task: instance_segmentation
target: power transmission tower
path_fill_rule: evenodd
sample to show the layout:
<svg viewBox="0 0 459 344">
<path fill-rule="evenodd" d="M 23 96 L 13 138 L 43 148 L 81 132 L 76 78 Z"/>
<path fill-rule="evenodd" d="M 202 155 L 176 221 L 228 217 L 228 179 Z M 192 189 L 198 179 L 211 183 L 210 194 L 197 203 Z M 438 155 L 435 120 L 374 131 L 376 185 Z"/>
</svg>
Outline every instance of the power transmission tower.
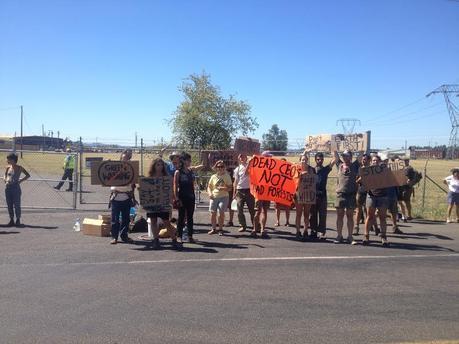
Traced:
<svg viewBox="0 0 459 344">
<path fill-rule="evenodd" d="M 459 108 L 455 105 L 451 99 L 451 96 L 454 95 L 459 96 L 459 85 L 455 84 L 449 85 L 443 85 L 434 90 L 425 96 L 428 97 L 434 94 L 442 93 L 444 97 L 449 114 L 451 123 L 451 129 L 448 147 L 447 152 L 447 159 L 453 159 L 456 157 L 457 143 L 457 138 L 459 123 Z"/>
<path fill-rule="evenodd" d="M 349 135 L 354 133 L 354 131 L 356 124 L 361 125 L 361 123 L 359 119 L 351 118 L 344 118 L 337 120 L 336 124 L 338 126 L 340 123 L 343 129 L 343 134 L 345 135 Z"/>
</svg>

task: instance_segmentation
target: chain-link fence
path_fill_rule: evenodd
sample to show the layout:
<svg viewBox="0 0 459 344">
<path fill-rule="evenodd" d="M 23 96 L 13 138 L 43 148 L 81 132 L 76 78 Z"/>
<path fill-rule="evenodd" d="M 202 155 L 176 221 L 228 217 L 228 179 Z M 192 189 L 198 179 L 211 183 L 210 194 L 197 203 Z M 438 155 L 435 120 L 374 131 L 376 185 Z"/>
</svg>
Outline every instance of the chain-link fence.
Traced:
<svg viewBox="0 0 459 344">
<path fill-rule="evenodd" d="M 59 191 L 55 188 L 62 179 L 64 171 L 64 159 L 68 153 L 41 151 L 15 151 L 19 158 L 18 163 L 32 176 L 21 185 L 22 192 L 21 201 L 22 208 L 63 209 L 75 209 L 77 205 L 77 198 L 78 182 L 76 178 L 78 172 L 77 168 L 74 169 L 73 176 L 74 185 L 71 191 L 65 191 L 69 188 L 68 179 Z M 5 190 L 5 183 L 0 183 L 0 207 L 6 207 Z M 6 157 L 12 151 L 0 150 L 0 160 L 6 164 Z M 78 153 L 72 153 L 76 166 L 78 159 Z M 4 170 L 1 176 L 3 178 Z"/>
</svg>

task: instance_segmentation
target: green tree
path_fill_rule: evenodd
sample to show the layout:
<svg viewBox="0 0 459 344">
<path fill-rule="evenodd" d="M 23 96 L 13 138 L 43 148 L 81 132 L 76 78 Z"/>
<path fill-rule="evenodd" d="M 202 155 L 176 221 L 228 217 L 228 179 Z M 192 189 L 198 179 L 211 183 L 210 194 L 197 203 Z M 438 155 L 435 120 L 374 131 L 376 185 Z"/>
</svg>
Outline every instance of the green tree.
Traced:
<svg viewBox="0 0 459 344">
<path fill-rule="evenodd" d="M 227 98 L 221 96 L 219 87 L 212 85 L 209 74 L 202 73 L 201 75 L 191 74 L 178 89 L 183 94 L 184 98 L 172 115 L 172 119 L 169 122 L 177 142 L 193 149 L 229 149 L 231 140 L 239 134 L 246 135 L 250 132 L 253 132 L 258 126 L 256 119 L 251 116 L 251 107 L 247 102 L 238 100 L 232 95 Z"/>
<path fill-rule="evenodd" d="M 271 128 L 269 129 L 267 133 L 262 136 L 263 140 L 262 145 L 264 150 L 277 151 L 286 151 L 288 146 L 288 136 L 286 130 L 280 130 L 277 124 L 273 124 Z"/>
</svg>

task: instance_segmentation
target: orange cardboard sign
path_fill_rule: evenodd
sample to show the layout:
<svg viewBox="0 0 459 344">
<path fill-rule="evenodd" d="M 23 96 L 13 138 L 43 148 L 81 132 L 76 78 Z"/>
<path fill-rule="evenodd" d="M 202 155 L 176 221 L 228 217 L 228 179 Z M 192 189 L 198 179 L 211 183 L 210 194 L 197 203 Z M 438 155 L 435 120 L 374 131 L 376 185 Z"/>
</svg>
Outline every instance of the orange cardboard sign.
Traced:
<svg viewBox="0 0 459 344">
<path fill-rule="evenodd" d="M 289 206 L 294 202 L 294 196 L 297 189 L 299 174 L 298 166 L 289 162 L 278 159 L 255 155 L 250 161 L 249 167 L 250 181 L 250 186 L 251 192 L 257 200 L 272 201 Z"/>
</svg>

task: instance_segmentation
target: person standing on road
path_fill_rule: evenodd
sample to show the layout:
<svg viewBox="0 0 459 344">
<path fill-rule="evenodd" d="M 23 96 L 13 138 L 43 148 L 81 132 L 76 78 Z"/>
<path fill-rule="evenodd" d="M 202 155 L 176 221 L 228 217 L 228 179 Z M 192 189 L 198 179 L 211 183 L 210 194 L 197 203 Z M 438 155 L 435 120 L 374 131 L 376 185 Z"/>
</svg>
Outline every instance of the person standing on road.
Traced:
<svg viewBox="0 0 459 344">
<path fill-rule="evenodd" d="M 275 202 L 276 218 L 276 222 L 273 226 L 278 227 L 280 226 L 280 219 L 281 211 L 285 211 L 285 215 L 286 219 L 285 226 L 290 226 L 290 212 L 293 207 L 294 207 L 294 202 L 293 204 L 288 206 L 280 203 Z M 279 160 L 286 161 L 288 160 L 286 158 L 282 158 Z"/>
<path fill-rule="evenodd" d="M 218 233 L 223 236 L 223 229 L 225 213 L 229 203 L 229 192 L 232 188 L 232 183 L 231 178 L 225 169 L 224 161 L 220 160 L 215 163 L 214 170 L 217 172 L 211 176 L 208 183 L 207 190 L 210 199 L 209 206 L 209 210 L 211 214 L 211 223 L 212 229 L 207 233 L 211 235 Z M 218 213 L 218 232 L 217 229 L 217 211 Z"/>
<path fill-rule="evenodd" d="M 267 214 L 268 210 L 270 206 L 270 201 L 260 200 L 255 199 L 255 213 L 253 221 L 253 229 L 250 235 L 255 238 L 257 237 L 257 232 L 261 233 L 261 238 L 269 238 L 266 230 Z M 273 156 L 269 151 L 264 151 L 261 155 L 269 158 Z"/>
<path fill-rule="evenodd" d="M 10 220 L 7 226 L 21 226 L 21 189 L 20 184 L 29 178 L 30 178 L 30 174 L 21 166 L 17 164 L 18 158 L 16 154 L 12 153 L 7 156 L 7 166 L 4 174 L 5 190 L 5 196 L 7 204 Z M 24 174 L 24 176 L 21 180 L 21 174 Z M 16 221 L 14 221 L 14 215 L 16 215 Z"/>
<path fill-rule="evenodd" d="M 118 243 L 118 238 L 119 236 L 124 243 L 131 243 L 134 241 L 128 236 L 130 219 L 130 208 L 136 202 L 134 194 L 135 184 L 122 186 L 111 186 L 110 202 L 109 204 L 111 208 L 111 233 L 112 239 L 109 243 L 113 245 Z M 120 161 L 129 161 L 132 157 L 132 150 L 126 150 L 121 154 Z M 121 225 L 120 222 L 120 214 L 121 216 Z"/>
<path fill-rule="evenodd" d="M 413 184 L 415 177 L 415 170 L 409 165 L 410 159 L 404 159 L 405 167 L 405 174 L 408 179 L 407 184 L 399 187 L 398 198 L 399 204 L 401 209 L 403 222 L 412 221 L 412 211 L 411 198 L 413 195 L 414 189 Z"/>
<path fill-rule="evenodd" d="M 177 229 L 178 235 L 181 239 L 185 225 L 185 217 L 186 215 L 186 220 L 188 235 L 188 241 L 193 244 L 195 241 L 193 237 L 194 231 L 194 221 L 193 219 L 195 207 L 195 193 L 194 189 L 195 175 L 191 168 L 191 155 L 184 152 L 180 155 L 179 162 L 179 167 L 175 172 L 174 176 L 173 199 L 174 207 L 178 209 L 178 218 Z"/>
<path fill-rule="evenodd" d="M 325 238 L 326 232 L 327 206 L 328 202 L 327 197 L 327 183 L 329 174 L 332 170 L 332 167 L 335 163 L 335 157 L 325 166 L 323 166 L 324 157 L 323 153 L 319 152 L 315 154 L 315 161 L 316 163 L 315 172 L 317 176 L 316 199 L 316 203 L 312 205 L 310 210 L 311 216 L 310 215 L 311 238 L 315 239 L 317 237 L 317 233 L 320 232 L 321 238 Z"/>
<path fill-rule="evenodd" d="M 295 222 L 296 230 L 296 238 L 306 240 L 309 238 L 308 234 L 309 220 L 311 204 L 304 204 L 300 202 L 298 189 L 295 198 L 296 218 Z M 316 173 L 314 168 L 308 164 L 309 157 L 308 156 L 308 152 L 304 152 L 300 159 L 300 179 L 306 176 L 315 175 Z M 304 227 L 304 231 L 301 235 L 301 219 L 303 215 Z M 315 184 L 313 188 L 318 188 Z"/>
<path fill-rule="evenodd" d="M 169 212 L 168 211 L 164 212 L 147 212 L 147 217 L 151 219 L 151 223 L 153 232 L 153 249 L 160 249 L 158 218 L 160 218 L 164 224 L 172 240 L 172 244 L 173 248 L 177 249 L 178 245 L 176 235 L 176 230 L 171 224 L 169 218 Z M 166 164 L 161 158 L 157 158 L 152 162 L 148 175 L 153 178 L 167 177 L 171 178 L 169 174 L 166 169 Z"/>
<path fill-rule="evenodd" d="M 352 233 L 354 225 L 353 213 L 356 206 L 356 195 L 358 187 L 357 183 L 357 179 L 359 171 L 359 167 L 360 163 L 357 159 L 352 163 L 352 152 L 346 150 L 341 154 L 342 160 L 340 160 L 337 152 L 335 150 L 334 155 L 336 160 L 337 172 L 337 183 L 335 207 L 337 211 L 337 237 L 334 243 L 338 244 L 343 242 L 343 237 L 342 233 L 343 229 L 344 215 L 346 215 L 347 221 L 347 228 L 348 232 L 347 243 L 352 243 L 353 241 Z"/>
<path fill-rule="evenodd" d="M 381 241 L 383 246 L 389 246 L 386 235 L 386 219 L 388 204 L 388 197 L 387 188 L 380 188 L 376 189 L 372 189 L 368 190 L 366 205 L 367 209 L 367 218 L 365 222 L 365 227 L 364 238 L 362 242 L 363 245 L 367 245 L 370 243 L 369 238 L 369 232 L 371 227 L 376 221 L 376 210 L 378 211 L 378 215 L 380 222 L 380 233 Z M 371 160 L 371 165 L 374 166 L 381 165 L 382 163 L 380 156 L 374 155 Z"/>
<path fill-rule="evenodd" d="M 453 168 L 451 171 L 452 175 L 446 177 L 443 181 L 444 184 L 448 186 L 449 191 L 447 197 L 448 207 L 447 212 L 447 216 L 446 223 L 452 223 L 451 215 L 454 205 L 456 209 L 456 222 L 459 222 L 459 168 Z"/>
<path fill-rule="evenodd" d="M 237 211 L 238 219 L 240 226 L 239 232 L 244 232 L 247 230 L 247 226 L 246 219 L 244 213 L 244 205 L 246 204 L 249 212 L 251 221 L 253 226 L 255 212 L 255 200 L 253 196 L 250 191 L 250 177 L 248 173 L 248 160 L 246 154 L 239 154 L 238 158 L 239 162 L 239 166 L 235 168 L 233 173 L 234 177 L 233 190 L 235 190 L 233 196 L 237 201 Z"/>
<path fill-rule="evenodd" d="M 363 225 L 366 217 L 366 202 L 367 192 L 363 184 L 359 182 L 358 184 L 358 188 L 356 196 L 356 208 L 355 225 L 353 235 L 358 235 L 360 230 L 359 225 L 361 222 Z M 371 158 L 369 154 L 363 154 L 361 159 L 361 163 L 359 169 L 364 168 L 369 166 Z"/>
<path fill-rule="evenodd" d="M 63 185 L 66 179 L 70 180 L 69 181 L 69 187 L 65 190 L 68 191 L 73 191 L 73 176 L 75 165 L 75 155 L 71 154 L 71 150 L 72 149 L 68 148 L 66 150 L 67 154 L 65 158 L 64 159 L 64 166 L 63 164 L 64 173 L 60 181 L 57 186 L 54 187 L 54 189 L 59 190 Z"/>
</svg>

